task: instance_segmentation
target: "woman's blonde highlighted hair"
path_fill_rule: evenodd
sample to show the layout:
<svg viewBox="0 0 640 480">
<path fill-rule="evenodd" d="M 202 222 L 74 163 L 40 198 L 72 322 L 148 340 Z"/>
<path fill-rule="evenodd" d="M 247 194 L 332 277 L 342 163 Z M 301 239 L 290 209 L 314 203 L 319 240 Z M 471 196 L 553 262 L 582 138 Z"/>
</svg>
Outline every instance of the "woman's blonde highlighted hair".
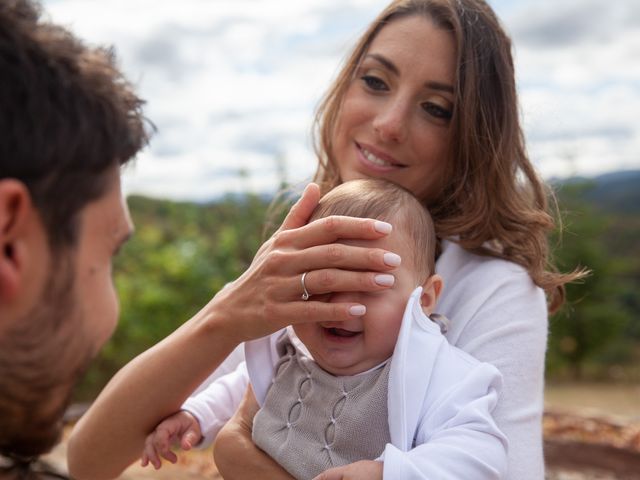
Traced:
<svg viewBox="0 0 640 480">
<path fill-rule="evenodd" d="M 551 194 L 537 175 L 526 153 L 524 137 L 520 125 L 511 43 L 491 8 L 483 0 L 395 0 L 375 19 L 359 40 L 336 79 L 319 106 L 316 114 L 314 136 L 319 165 L 314 178 L 324 193 L 342 183 L 333 154 L 333 133 L 339 117 L 341 105 L 359 64 L 376 36 L 384 26 L 399 18 L 420 15 L 430 19 L 437 26 L 452 33 L 456 46 L 455 102 L 450 127 L 449 160 L 446 166 L 441 190 L 425 203 L 433 218 L 438 237 L 451 239 L 470 252 L 506 259 L 525 267 L 535 284 L 546 290 L 550 311 L 555 312 L 564 301 L 564 284 L 585 276 L 584 270 L 566 274 L 558 273 L 549 259 L 548 233 L 554 228 L 555 222 L 549 212 L 548 199 Z"/>
</svg>

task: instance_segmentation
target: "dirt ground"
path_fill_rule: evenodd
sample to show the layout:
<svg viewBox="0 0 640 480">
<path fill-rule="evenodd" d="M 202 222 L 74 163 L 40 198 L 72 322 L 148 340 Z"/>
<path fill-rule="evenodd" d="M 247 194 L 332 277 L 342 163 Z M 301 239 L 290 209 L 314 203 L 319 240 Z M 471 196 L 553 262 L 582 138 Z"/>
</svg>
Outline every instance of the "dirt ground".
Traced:
<svg viewBox="0 0 640 480">
<path fill-rule="evenodd" d="M 640 480 L 640 386 L 616 385 L 550 385 L 546 392 L 544 428 L 545 434 L 545 454 L 547 466 L 546 480 Z M 211 480 L 222 479 L 215 468 L 210 450 L 188 452 L 181 456 L 178 465 L 164 464 L 159 472 L 150 467 L 143 468 L 134 464 L 120 476 L 119 480 Z M 46 459 L 51 463 L 65 472 L 66 444 L 64 440 Z M 65 439 L 71 430 L 69 426 L 65 433 Z"/>
<path fill-rule="evenodd" d="M 218 480 L 222 479 L 214 465 L 211 450 L 206 450 L 196 450 L 179 455 L 179 460 L 177 464 L 173 465 L 167 462 L 163 463 L 162 469 L 156 471 L 152 466 L 144 467 L 144 468 L 137 464 L 131 465 L 117 480 Z M 57 469 L 66 473 L 66 442 L 72 427 L 70 426 L 65 429 L 64 440 L 45 459 Z"/>
</svg>

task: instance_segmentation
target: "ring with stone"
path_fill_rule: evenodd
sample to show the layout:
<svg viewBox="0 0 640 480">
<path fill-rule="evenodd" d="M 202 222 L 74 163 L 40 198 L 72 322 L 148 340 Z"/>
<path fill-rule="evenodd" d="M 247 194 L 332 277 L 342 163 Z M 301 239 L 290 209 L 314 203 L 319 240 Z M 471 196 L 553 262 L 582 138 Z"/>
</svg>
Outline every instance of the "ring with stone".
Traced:
<svg viewBox="0 0 640 480">
<path fill-rule="evenodd" d="M 307 290 L 305 283 L 305 278 L 308 272 L 304 272 L 302 275 L 301 280 L 301 284 L 303 289 L 303 293 L 301 297 L 302 301 L 306 301 L 310 298 L 310 294 Z"/>
</svg>

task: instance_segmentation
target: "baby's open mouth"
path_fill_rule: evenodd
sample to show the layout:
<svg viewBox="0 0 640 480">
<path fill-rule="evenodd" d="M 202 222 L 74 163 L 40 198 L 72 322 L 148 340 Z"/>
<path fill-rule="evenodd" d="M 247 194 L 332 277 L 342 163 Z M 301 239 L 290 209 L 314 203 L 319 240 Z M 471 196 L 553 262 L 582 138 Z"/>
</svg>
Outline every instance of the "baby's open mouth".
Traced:
<svg viewBox="0 0 640 480">
<path fill-rule="evenodd" d="M 355 332 L 339 328 L 328 328 L 327 330 L 329 334 L 340 337 L 344 337 L 348 338 L 356 336 L 360 334 L 360 332 Z"/>
</svg>

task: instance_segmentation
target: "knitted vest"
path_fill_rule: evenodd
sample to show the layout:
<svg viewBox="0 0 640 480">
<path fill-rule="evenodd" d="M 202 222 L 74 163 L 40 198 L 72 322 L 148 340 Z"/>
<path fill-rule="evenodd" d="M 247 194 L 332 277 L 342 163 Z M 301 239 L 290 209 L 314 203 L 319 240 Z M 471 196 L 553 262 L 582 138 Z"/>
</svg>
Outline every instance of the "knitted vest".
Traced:
<svg viewBox="0 0 640 480">
<path fill-rule="evenodd" d="M 387 390 L 390 362 L 374 370 L 354 376 L 333 376 L 318 366 L 314 361 L 295 349 L 286 334 L 277 344 L 281 357 L 276 367 L 276 373 L 263 405 L 255 417 L 253 427 L 253 442 L 297 479 L 310 479 L 330 468 L 380 456 L 390 439 L 387 410 Z"/>
</svg>

